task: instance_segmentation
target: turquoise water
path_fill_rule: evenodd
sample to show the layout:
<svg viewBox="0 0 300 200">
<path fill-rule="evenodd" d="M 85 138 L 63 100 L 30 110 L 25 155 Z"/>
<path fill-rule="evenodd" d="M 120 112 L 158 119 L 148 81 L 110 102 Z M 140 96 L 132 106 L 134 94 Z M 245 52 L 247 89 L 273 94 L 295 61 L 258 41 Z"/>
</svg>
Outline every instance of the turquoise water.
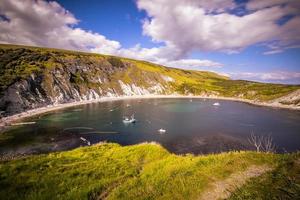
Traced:
<svg viewBox="0 0 300 200">
<path fill-rule="evenodd" d="M 87 145 L 88 143 L 79 138 L 84 138 L 92 144 L 103 141 L 114 142 L 124 145 L 155 141 L 159 143 L 170 151 L 179 154 L 188 153 L 203 154 L 223 151 L 253 149 L 248 140 L 250 134 L 271 136 L 278 152 L 292 152 L 300 149 L 300 112 L 282 109 L 255 106 L 239 102 L 207 99 L 185 99 L 144 99 L 140 100 L 125 100 L 90 104 L 74 107 L 27 119 L 27 121 L 35 121 L 36 124 L 14 127 L 0 136 L 0 153 L 36 153 L 61 150 L 65 150 Z M 136 124 L 124 124 L 122 120 L 124 116 L 130 116 L 134 114 L 137 120 Z M 158 130 L 162 128 L 167 132 L 162 134 Z M 213 106 L 214 102 L 219 102 L 221 106 Z"/>
</svg>

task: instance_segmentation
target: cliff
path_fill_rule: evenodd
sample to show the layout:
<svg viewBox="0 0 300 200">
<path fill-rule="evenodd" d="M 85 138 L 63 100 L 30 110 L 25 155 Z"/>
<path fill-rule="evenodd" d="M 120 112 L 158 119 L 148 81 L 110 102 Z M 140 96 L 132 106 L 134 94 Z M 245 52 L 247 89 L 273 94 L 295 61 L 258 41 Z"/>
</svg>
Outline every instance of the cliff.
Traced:
<svg viewBox="0 0 300 200">
<path fill-rule="evenodd" d="M 23 111 L 44 106 L 86 100 L 94 100 L 109 96 L 122 96 L 156 94 L 174 94 L 230 97 L 246 99 L 261 102 L 270 102 L 279 104 L 300 106 L 300 97 L 299 92 L 300 86 L 260 83 L 240 80 L 236 81 L 220 75 L 210 72 L 186 70 L 171 68 L 147 62 L 130 59 L 111 56 L 54 49 L 9 45 L 0 45 L 0 109 L 3 116 L 19 113 Z"/>
</svg>

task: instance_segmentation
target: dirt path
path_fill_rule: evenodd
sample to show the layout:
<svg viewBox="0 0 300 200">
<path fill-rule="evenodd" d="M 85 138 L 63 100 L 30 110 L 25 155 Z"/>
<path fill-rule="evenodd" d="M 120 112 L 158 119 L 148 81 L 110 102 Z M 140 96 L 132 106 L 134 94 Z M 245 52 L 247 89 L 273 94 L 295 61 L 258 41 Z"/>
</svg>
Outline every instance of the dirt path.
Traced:
<svg viewBox="0 0 300 200">
<path fill-rule="evenodd" d="M 207 191 L 204 191 L 199 199 L 200 200 L 212 200 L 225 199 L 230 197 L 231 192 L 245 184 L 248 179 L 259 176 L 266 172 L 271 170 L 273 168 L 271 168 L 267 166 L 251 166 L 244 171 L 242 172 L 235 173 L 229 176 L 227 179 L 215 182 Z"/>
</svg>

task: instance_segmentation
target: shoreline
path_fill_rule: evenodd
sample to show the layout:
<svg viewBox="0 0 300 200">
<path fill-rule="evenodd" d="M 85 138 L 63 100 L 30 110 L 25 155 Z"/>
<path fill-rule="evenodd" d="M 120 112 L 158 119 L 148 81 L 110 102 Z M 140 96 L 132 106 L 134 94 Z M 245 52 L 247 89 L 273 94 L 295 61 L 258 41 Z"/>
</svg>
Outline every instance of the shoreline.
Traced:
<svg viewBox="0 0 300 200">
<path fill-rule="evenodd" d="M 229 97 L 207 96 L 200 96 L 178 95 L 134 95 L 132 96 L 107 97 L 104 97 L 96 100 L 92 100 L 78 101 L 67 103 L 53 105 L 49 105 L 45 107 L 42 107 L 22 112 L 21 113 L 5 117 L 0 120 L 0 133 L 8 126 L 15 122 L 26 118 L 45 113 L 66 108 L 93 103 L 99 103 L 103 102 L 123 100 L 138 99 L 143 99 L 166 98 L 186 98 L 209 99 L 224 100 L 233 101 L 247 103 L 253 105 L 260 106 L 277 108 L 284 109 L 296 110 L 300 110 L 300 106 L 288 105 L 284 105 L 277 103 L 270 103 L 258 102 L 251 100 L 236 98 Z"/>
</svg>

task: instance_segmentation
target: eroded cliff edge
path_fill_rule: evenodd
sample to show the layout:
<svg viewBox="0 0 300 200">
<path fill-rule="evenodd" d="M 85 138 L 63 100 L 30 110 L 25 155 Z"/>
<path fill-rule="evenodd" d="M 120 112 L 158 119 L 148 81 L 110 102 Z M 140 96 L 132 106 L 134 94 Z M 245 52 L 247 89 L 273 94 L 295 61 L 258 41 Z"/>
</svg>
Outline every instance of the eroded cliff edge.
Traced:
<svg viewBox="0 0 300 200">
<path fill-rule="evenodd" d="M 61 50 L 8 45 L 0 45 L 0 108 L 2 117 L 22 112 L 31 109 L 57 104 L 88 100 L 96 100 L 102 97 L 110 97 L 153 94 L 160 95 L 169 95 L 173 94 L 186 95 L 192 95 L 212 97 L 229 97 L 250 100 L 254 102 L 275 104 L 278 105 L 290 105 L 296 107 L 300 106 L 300 86 L 291 85 L 269 84 L 238 80 L 231 80 L 224 76 L 209 72 L 185 70 L 170 68 L 142 61 L 103 55 Z"/>
</svg>

